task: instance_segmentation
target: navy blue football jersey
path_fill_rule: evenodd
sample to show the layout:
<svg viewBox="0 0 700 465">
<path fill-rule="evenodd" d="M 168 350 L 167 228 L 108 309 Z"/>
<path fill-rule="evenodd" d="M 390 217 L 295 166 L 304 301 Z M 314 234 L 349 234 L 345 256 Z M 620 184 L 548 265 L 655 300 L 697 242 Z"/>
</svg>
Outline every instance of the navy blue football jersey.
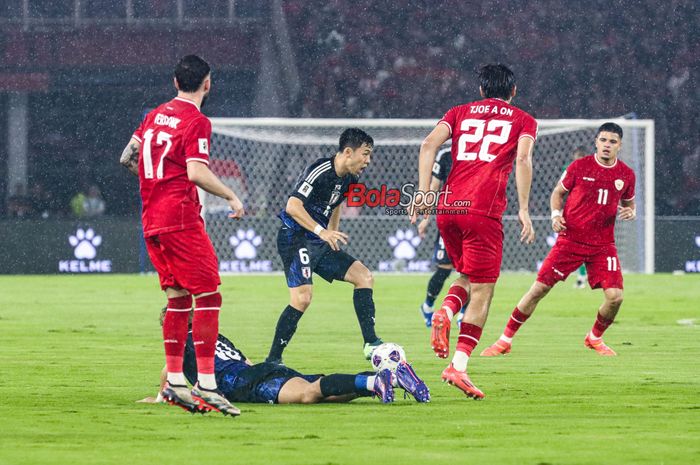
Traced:
<svg viewBox="0 0 700 465">
<path fill-rule="evenodd" d="M 444 183 L 448 176 L 452 166 L 451 148 L 448 147 L 439 151 L 436 157 L 432 170 L 432 175 L 439 180 Z"/>
<path fill-rule="evenodd" d="M 215 361 L 215 375 L 217 383 L 220 388 L 231 383 L 245 370 L 249 368 L 246 356 L 229 340 L 224 336 L 219 334 L 216 344 Z M 197 366 L 194 346 L 191 329 L 186 342 L 183 364 L 183 372 L 190 384 L 194 384 L 197 379 Z M 223 379 L 224 376 L 230 379 Z"/>
<path fill-rule="evenodd" d="M 305 208 L 311 217 L 323 227 L 327 228 L 330 216 L 334 209 L 341 204 L 350 185 L 358 182 L 359 177 L 351 174 L 341 177 L 337 176 L 334 166 L 335 155 L 329 158 L 322 158 L 307 166 L 298 179 L 290 196 L 299 198 L 304 204 Z M 320 240 L 314 233 L 307 231 L 298 224 L 283 208 L 278 215 L 285 227 L 295 231 L 305 231 L 308 239 L 315 240 Z"/>
</svg>

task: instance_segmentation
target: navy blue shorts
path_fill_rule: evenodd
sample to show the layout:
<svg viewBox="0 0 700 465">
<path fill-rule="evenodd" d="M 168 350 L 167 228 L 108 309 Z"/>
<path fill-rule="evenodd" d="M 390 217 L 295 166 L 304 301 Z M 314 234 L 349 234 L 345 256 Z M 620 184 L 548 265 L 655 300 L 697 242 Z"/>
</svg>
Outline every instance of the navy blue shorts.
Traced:
<svg viewBox="0 0 700 465">
<path fill-rule="evenodd" d="M 448 265 L 453 266 L 450 257 L 449 257 L 445 248 L 444 242 L 438 231 L 435 241 L 434 246 L 434 251 L 432 259 L 433 263 L 440 265 Z"/>
<path fill-rule="evenodd" d="M 356 259 L 343 251 L 333 251 L 328 244 L 322 241 L 308 240 L 304 232 L 296 232 L 284 226 L 279 229 L 277 241 L 278 252 L 282 260 L 288 287 L 292 288 L 313 283 L 312 274 L 316 273 L 328 282 L 335 280 L 343 280 L 349 268 Z"/>
<path fill-rule="evenodd" d="M 309 382 L 314 382 L 323 376 L 322 374 L 310 375 L 305 375 L 285 366 L 267 362 L 263 362 L 252 366 L 242 371 L 232 386 L 220 386 L 220 388 L 228 400 L 232 402 L 251 403 L 277 403 L 280 391 L 286 382 L 293 378 L 298 377 L 304 379 Z"/>
</svg>

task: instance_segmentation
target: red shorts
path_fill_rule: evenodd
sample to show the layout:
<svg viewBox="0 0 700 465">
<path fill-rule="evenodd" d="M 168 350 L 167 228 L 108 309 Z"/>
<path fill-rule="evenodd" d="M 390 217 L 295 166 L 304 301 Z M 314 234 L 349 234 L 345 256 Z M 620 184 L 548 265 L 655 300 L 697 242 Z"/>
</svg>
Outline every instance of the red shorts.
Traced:
<svg viewBox="0 0 700 465">
<path fill-rule="evenodd" d="M 470 214 L 460 214 L 456 215 L 437 215 L 437 224 L 440 234 L 443 239 L 446 251 L 457 271 L 468 276 L 470 281 L 476 283 L 495 283 L 499 277 L 502 258 L 503 232 L 502 224 L 499 220 L 485 216 Z"/>
<path fill-rule="evenodd" d="M 623 280 L 620 263 L 615 245 L 611 244 L 602 246 L 587 245 L 569 240 L 560 235 L 544 261 L 536 280 L 550 287 L 558 282 L 565 280 L 570 273 L 579 268 L 581 264 L 586 264 L 589 284 L 592 289 L 601 288 L 605 289 L 612 288 L 623 289 Z"/>
<path fill-rule="evenodd" d="M 203 227 L 199 226 L 195 228 L 161 234 L 149 237 L 145 239 L 149 257 L 159 275 L 160 283 L 163 290 L 169 287 L 186 289 L 192 294 L 197 294 L 216 291 L 220 281 L 218 270 L 218 261 L 212 244 Z"/>
</svg>

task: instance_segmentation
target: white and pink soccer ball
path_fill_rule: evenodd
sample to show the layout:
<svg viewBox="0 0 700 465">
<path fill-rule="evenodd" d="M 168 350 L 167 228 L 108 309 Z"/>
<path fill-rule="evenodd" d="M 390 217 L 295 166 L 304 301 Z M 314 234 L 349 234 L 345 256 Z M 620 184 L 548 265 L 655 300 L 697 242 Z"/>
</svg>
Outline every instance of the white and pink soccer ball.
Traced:
<svg viewBox="0 0 700 465">
<path fill-rule="evenodd" d="M 385 369 L 389 369 L 393 373 L 401 362 L 406 360 L 404 349 L 399 345 L 395 343 L 382 343 L 373 350 L 370 361 L 374 370 L 378 372 Z"/>
</svg>

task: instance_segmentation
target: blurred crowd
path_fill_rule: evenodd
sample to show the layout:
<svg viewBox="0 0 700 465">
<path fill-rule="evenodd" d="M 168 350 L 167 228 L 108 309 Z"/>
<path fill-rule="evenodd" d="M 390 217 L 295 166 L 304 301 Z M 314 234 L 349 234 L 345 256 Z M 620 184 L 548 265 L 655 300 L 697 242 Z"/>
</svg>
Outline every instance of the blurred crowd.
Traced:
<svg viewBox="0 0 700 465">
<path fill-rule="evenodd" d="M 559 0 L 305 0 L 284 0 L 283 7 L 301 79 L 300 99 L 291 106 L 293 116 L 352 118 L 440 118 L 449 107 L 479 98 L 476 77 L 479 66 L 489 62 L 504 62 L 516 72 L 518 93 L 514 103 L 539 118 L 603 118 L 624 116 L 656 120 L 656 183 L 657 215 L 689 214 L 700 215 L 700 132 L 698 128 L 698 34 L 700 23 L 696 0 L 593 0 L 586 2 L 566 2 Z M 87 198 L 92 185 L 104 196 L 100 214 L 133 214 L 139 207 L 134 181 L 115 162 L 138 120 L 138 112 L 173 93 L 169 81 L 160 79 L 161 70 L 149 70 L 163 83 L 156 91 L 146 86 L 103 87 L 101 81 L 89 87 L 69 85 L 44 93 L 33 93 L 30 98 L 29 187 L 1 186 L 8 194 L 0 214 L 17 217 L 84 215 L 79 194 Z M 232 100 L 227 91 L 218 90 L 207 112 L 220 116 L 235 114 L 243 116 L 255 93 L 238 91 L 242 96 Z M 69 15 L 75 3 L 67 0 L 58 2 L 30 1 L 31 13 L 39 17 Z M 135 15 L 166 16 L 171 0 L 133 0 Z M 202 2 L 185 2 L 187 13 L 197 16 L 199 11 L 228 11 L 229 0 L 206 0 Z M 99 0 L 101 14 L 110 16 L 112 0 Z M 110 82 L 122 83 L 124 69 L 116 67 Z M 21 0 L 12 0 L 8 12 L 22 13 Z M 249 2 L 236 2 L 236 15 L 242 14 Z"/>
<path fill-rule="evenodd" d="M 656 169 L 658 208 L 659 214 L 700 214 L 700 144 L 698 127 L 697 38 L 700 22 L 694 0 L 665 0 L 565 2 L 558 0 L 519 1 L 425 0 L 399 1 L 375 0 L 286 0 L 285 9 L 303 81 L 297 112 L 303 117 L 438 118 L 452 106 L 478 98 L 476 71 L 480 65 L 490 62 L 504 62 L 516 72 L 519 92 L 514 103 L 540 118 L 605 118 L 625 115 L 656 119 Z"/>
</svg>

